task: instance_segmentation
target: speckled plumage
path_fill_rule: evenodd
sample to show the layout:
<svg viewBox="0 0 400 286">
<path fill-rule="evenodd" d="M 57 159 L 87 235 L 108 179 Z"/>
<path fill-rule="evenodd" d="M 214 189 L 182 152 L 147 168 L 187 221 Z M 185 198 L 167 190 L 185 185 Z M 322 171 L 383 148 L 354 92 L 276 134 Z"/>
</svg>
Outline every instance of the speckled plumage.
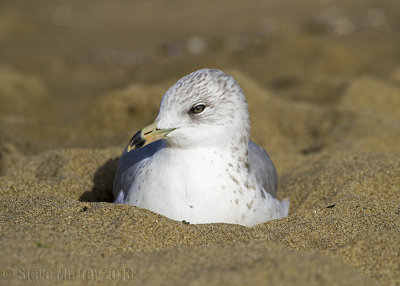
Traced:
<svg viewBox="0 0 400 286">
<path fill-rule="evenodd" d="M 248 226 L 287 216 L 289 205 L 288 199 L 280 202 L 276 199 L 277 175 L 274 167 L 267 153 L 260 147 L 249 140 L 250 130 L 250 123 L 247 103 L 242 90 L 232 77 L 218 70 L 202 69 L 182 78 L 164 94 L 156 122 L 157 129 L 176 128 L 166 136 L 165 140 L 160 140 L 130 152 L 124 151 L 114 181 L 113 192 L 117 203 L 126 203 L 148 209 L 176 220 L 183 220 L 193 223 L 207 223 L 218 222 L 235 223 Z M 189 110 L 200 103 L 206 106 L 203 112 L 195 114 Z"/>
</svg>

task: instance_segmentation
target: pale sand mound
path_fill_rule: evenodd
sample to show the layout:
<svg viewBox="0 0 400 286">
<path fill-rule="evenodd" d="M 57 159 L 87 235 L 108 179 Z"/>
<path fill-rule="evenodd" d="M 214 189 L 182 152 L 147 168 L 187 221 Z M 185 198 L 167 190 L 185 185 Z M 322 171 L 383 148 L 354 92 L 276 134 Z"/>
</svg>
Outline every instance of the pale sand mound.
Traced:
<svg viewBox="0 0 400 286">
<path fill-rule="evenodd" d="M 400 88 L 388 84 L 372 78 L 362 78 L 350 84 L 338 106 L 338 110 L 341 115 L 338 119 L 331 136 L 333 140 L 338 144 L 334 147 L 344 150 L 353 149 L 359 151 L 375 153 L 383 153 L 400 152 L 399 136 L 400 132 Z"/>
<path fill-rule="evenodd" d="M 14 114 L 22 111 L 26 112 L 34 106 L 31 105 L 38 105 L 44 102 L 47 98 L 47 94 L 43 84 L 37 77 L 30 75 L 22 74 L 13 70 L 4 68 L 0 68 L 0 110 L 3 114 L 5 113 Z"/>
<path fill-rule="evenodd" d="M 1 267 L 17 269 L 24 265 L 55 270 L 49 283 L 54 282 L 57 268 L 130 268 L 134 275 L 127 277 L 138 285 L 168 284 L 215 285 L 220 283 L 241 285 L 270 281 L 270 285 L 376 285 L 375 280 L 385 285 L 400 283 L 399 273 L 400 241 L 399 237 L 400 213 L 399 187 L 400 183 L 400 132 L 395 132 L 399 119 L 396 107 L 386 105 L 397 101 L 400 95 L 395 87 L 372 79 L 362 79 L 351 84 L 336 107 L 327 108 L 305 103 L 288 103 L 267 92 L 247 77 L 238 73 L 234 75 L 248 95 L 253 122 L 252 132 L 255 138 L 264 138 L 263 144 L 270 152 L 280 175 L 280 197 L 289 196 L 291 201 L 290 217 L 249 228 L 227 224 L 190 225 L 173 221 L 148 211 L 127 205 L 117 205 L 99 201 L 110 201 L 112 180 L 121 148 L 98 150 L 73 149 L 47 151 L 31 157 L 14 156 L 13 164 L 4 169 L 0 182 L 2 234 Z M 358 95 L 363 89 L 369 90 L 368 100 Z M 110 112 L 120 112 L 120 108 L 106 108 Z M 121 280 L 103 282 L 108 285 L 112 282 L 119 285 Z M 18 285 L 19 279 L 9 281 Z M 382 95 L 385 101 L 374 98 Z"/>
<path fill-rule="evenodd" d="M 90 107 L 87 113 L 86 124 L 82 124 L 83 128 L 88 128 L 93 131 L 90 135 L 93 138 L 121 133 L 125 135 L 130 134 L 146 126 L 154 120 L 159 108 L 161 97 L 168 87 L 168 85 L 152 86 L 132 84 L 122 89 L 108 93 L 96 99 Z"/>
</svg>

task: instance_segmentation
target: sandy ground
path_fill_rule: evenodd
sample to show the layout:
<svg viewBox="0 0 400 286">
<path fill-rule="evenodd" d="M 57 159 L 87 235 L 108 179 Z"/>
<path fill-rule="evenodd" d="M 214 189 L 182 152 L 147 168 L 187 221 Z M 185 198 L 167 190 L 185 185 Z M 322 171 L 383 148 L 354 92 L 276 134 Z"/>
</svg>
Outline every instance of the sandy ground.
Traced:
<svg viewBox="0 0 400 286">
<path fill-rule="evenodd" d="M 25 1 L 1 1 L 0 8 L 0 243 L 0 284 L 18 285 L 29 279 L 41 284 L 86 284 L 100 281 L 105 285 L 222 285 L 226 284 L 305 285 L 400 285 L 400 37 L 400 4 L 390 0 L 368 5 L 363 1 L 322 1 L 302 0 L 295 3 L 252 1 L 245 5 L 240 1 L 222 1 L 216 6 L 213 1 L 168 1 L 84 1 L 41 1 L 41 6 Z M 149 211 L 130 206 L 110 204 L 113 177 L 121 150 L 136 130 L 153 121 L 156 116 L 161 96 L 167 88 L 183 75 L 205 66 L 222 69 L 235 77 L 247 95 L 252 121 L 252 139 L 269 151 L 279 173 L 279 198 L 291 197 L 290 216 L 249 228 L 224 224 L 194 225 L 173 221 Z"/>
</svg>

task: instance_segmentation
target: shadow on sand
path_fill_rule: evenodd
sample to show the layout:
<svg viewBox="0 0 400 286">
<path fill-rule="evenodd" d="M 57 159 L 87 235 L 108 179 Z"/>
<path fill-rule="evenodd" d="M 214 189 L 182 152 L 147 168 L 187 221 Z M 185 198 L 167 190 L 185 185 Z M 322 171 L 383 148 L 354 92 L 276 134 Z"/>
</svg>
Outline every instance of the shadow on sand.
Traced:
<svg viewBox="0 0 400 286">
<path fill-rule="evenodd" d="M 93 186 L 91 190 L 85 192 L 80 196 L 79 201 L 84 202 L 113 202 L 113 196 L 112 192 L 113 184 L 114 177 L 118 166 L 119 161 L 119 157 L 113 159 L 109 159 L 108 161 L 98 168 L 94 175 L 93 182 Z"/>
</svg>

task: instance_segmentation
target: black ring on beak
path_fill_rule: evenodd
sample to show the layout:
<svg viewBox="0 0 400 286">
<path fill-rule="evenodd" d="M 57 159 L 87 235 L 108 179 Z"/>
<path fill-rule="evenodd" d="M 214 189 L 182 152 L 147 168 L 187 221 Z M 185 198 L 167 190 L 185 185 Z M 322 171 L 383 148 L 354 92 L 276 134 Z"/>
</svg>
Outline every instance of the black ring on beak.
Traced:
<svg viewBox="0 0 400 286">
<path fill-rule="evenodd" d="M 135 149 L 142 147 L 145 143 L 146 141 L 142 136 L 142 130 L 139 130 L 138 132 L 134 134 L 130 141 L 130 146 L 133 147 L 134 145 Z"/>
</svg>

